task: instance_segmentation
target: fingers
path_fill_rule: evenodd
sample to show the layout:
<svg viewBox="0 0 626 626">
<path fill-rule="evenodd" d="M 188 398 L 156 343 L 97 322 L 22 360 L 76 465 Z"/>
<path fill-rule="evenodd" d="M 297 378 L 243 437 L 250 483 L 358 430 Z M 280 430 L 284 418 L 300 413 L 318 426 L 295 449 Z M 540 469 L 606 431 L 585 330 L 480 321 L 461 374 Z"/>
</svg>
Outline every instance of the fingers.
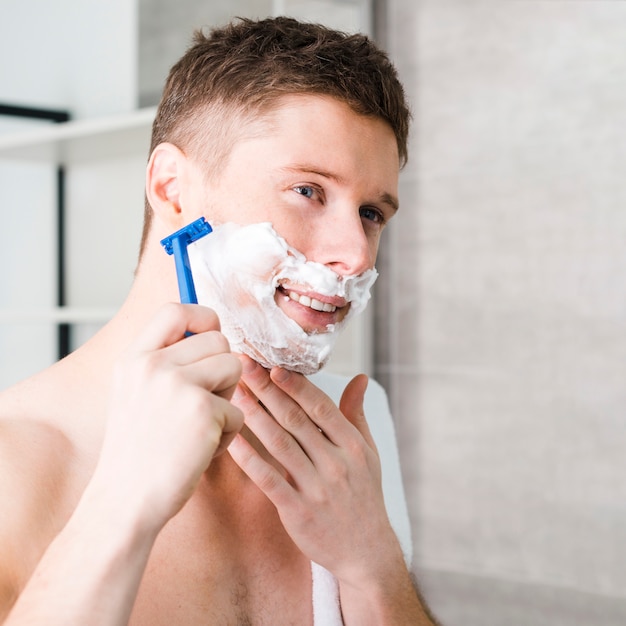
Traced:
<svg viewBox="0 0 626 626">
<path fill-rule="evenodd" d="M 273 378 L 277 370 L 273 370 L 270 374 L 262 367 L 247 357 L 242 357 L 243 368 L 242 379 L 252 393 L 263 405 L 274 419 L 263 424 L 264 428 L 262 432 L 256 434 L 271 437 L 271 429 L 276 430 L 276 422 L 294 438 L 306 452 L 310 453 L 312 447 L 319 444 L 320 437 L 324 438 L 312 415 L 308 414 L 309 406 L 301 404 L 296 397 L 292 397 L 289 391 L 285 392 Z M 299 374 L 293 374 L 294 379 L 300 379 L 306 383 L 314 393 L 316 400 L 312 403 L 317 404 L 326 399 L 325 405 L 327 409 L 337 412 L 337 408 L 328 397 Z M 274 437 L 280 444 L 281 434 L 277 433 Z M 280 372 L 290 373 L 283 370 L 278 370 Z"/>
<path fill-rule="evenodd" d="M 280 368 L 274 368 L 270 373 L 271 382 L 295 403 L 289 412 L 290 416 L 288 430 L 294 428 L 298 431 L 305 429 L 307 422 L 323 432 L 326 438 L 338 446 L 346 445 L 353 437 L 354 425 L 330 398 L 303 376 Z M 344 410 L 351 401 L 356 405 L 348 407 L 349 414 L 355 419 L 357 415 L 363 413 L 363 397 L 367 379 L 359 377 L 348 386 Z"/>
<path fill-rule="evenodd" d="M 363 402 L 368 380 L 364 375 L 357 376 L 346 386 L 338 407 L 330 398 L 302 375 L 274 367 L 270 372 L 243 356 L 242 382 L 233 401 L 244 411 L 246 417 L 244 429 L 233 440 L 229 448 L 230 456 L 276 507 L 284 527 L 299 548 L 312 560 L 333 571 L 345 562 L 353 562 L 356 554 L 360 563 L 367 559 L 367 547 L 375 544 L 381 529 L 388 526 L 381 486 L 380 462 L 364 416 Z M 364 539 L 353 531 L 361 523 L 368 531 Z"/>
<path fill-rule="evenodd" d="M 213 458 L 221 454 L 227 449 L 243 426 L 244 422 L 244 413 L 237 407 L 224 399 L 220 398 L 224 403 L 224 420 L 222 424 L 220 441 L 213 455 Z"/>
<path fill-rule="evenodd" d="M 197 361 L 203 358 L 208 354 L 230 353 L 230 346 L 225 336 L 217 330 L 208 330 L 194 334 L 164 348 L 163 351 L 171 360 L 173 364 L 183 366 Z"/>
<path fill-rule="evenodd" d="M 191 382 L 228 400 L 232 398 L 241 374 L 241 364 L 238 358 L 230 353 L 209 354 L 204 358 L 184 367 L 184 376 Z"/>
<path fill-rule="evenodd" d="M 370 447 L 375 449 L 376 445 L 365 416 L 364 407 L 364 402 L 365 394 L 369 382 L 368 377 L 364 374 L 359 374 L 352 379 L 346 387 L 341 397 L 339 404 L 339 408 L 342 414 L 354 425 L 364 438 Z"/>
<path fill-rule="evenodd" d="M 297 477 L 297 482 L 302 483 L 312 478 L 314 472 L 312 462 L 306 452 L 311 446 L 311 441 L 301 441 L 290 431 L 282 427 L 246 386 L 240 384 L 233 402 L 245 413 L 247 427 L 261 443 L 274 459 L 276 459 L 290 476 Z M 309 434 L 317 440 L 322 440 L 323 436 L 315 426 L 309 422 Z"/>
<path fill-rule="evenodd" d="M 285 479 L 277 468 L 265 461 L 240 432 L 233 439 L 228 448 L 228 452 L 236 463 L 270 500 L 278 509 L 285 505 L 294 494 L 294 489 Z"/>
<path fill-rule="evenodd" d="M 198 305 L 169 303 L 160 308 L 156 315 L 151 320 L 135 342 L 133 347 L 139 351 L 146 351 L 157 350 L 171 345 L 179 341 L 184 337 L 186 332 L 197 333 L 220 329 L 219 321 L 215 312 L 209 308 Z"/>
<path fill-rule="evenodd" d="M 169 303 L 163 306 L 151 320 L 137 339 L 129 348 L 127 356 L 134 354 L 144 355 L 144 367 L 148 370 L 160 370 L 164 367 L 177 371 L 180 379 L 202 387 L 230 400 L 241 374 L 241 364 L 238 358 L 230 353 L 230 347 L 227 340 L 219 331 L 219 321 L 214 311 L 206 307 L 195 305 Z M 195 333 L 188 337 L 184 337 L 187 331 Z"/>
<path fill-rule="evenodd" d="M 360 375 L 351 380 L 342 394 L 339 407 L 325 394 L 304 376 L 279 368 L 273 368 L 270 373 L 247 357 L 241 357 L 243 365 L 242 380 L 249 391 L 239 393 L 236 402 L 246 414 L 246 422 L 251 430 L 258 438 L 272 457 L 278 461 L 300 486 L 314 479 L 314 470 L 329 466 L 339 450 L 349 451 L 349 455 L 376 453 L 376 446 L 368 426 L 363 409 L 364 397 L 368 382 L 367 376 Z"/>
</svg>

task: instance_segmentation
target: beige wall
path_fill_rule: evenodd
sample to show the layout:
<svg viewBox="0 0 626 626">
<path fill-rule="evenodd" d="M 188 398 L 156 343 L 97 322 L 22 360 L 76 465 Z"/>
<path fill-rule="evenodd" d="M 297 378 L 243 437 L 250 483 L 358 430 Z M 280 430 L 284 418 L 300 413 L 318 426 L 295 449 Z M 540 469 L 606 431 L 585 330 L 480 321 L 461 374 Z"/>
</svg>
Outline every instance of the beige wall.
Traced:
<svg viewBox="0 0 626 626">
<path fill-rule="evenodd" d="M 416 118 L 412 157 L 402 181 L 401 211 L 388 236 L 390 242 L 381 269 L 386 278 L 377 301 L 379 376 L 389 389 L 399 431 L 416 544 L 416 567 L 430 600 L 446 625 L 626 624 L 626 231 L 626 3 L 609 1 L 501 0 L 389 0 L 387 43 L 408 87 Z"/>
</svg>

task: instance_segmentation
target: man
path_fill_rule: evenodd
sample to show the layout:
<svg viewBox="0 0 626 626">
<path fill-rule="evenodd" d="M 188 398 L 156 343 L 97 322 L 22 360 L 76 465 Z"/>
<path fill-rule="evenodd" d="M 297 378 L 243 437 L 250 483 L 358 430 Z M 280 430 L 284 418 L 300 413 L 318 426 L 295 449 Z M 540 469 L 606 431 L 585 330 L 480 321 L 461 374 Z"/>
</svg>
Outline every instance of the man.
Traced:
<svg viewBox="0 0 626 626">
<path fill-rule="evenodd" d="M 135 282 L 123 309 L 90 342 L 56 365 L 6 392 L 0 397 L 0 550 L 0 612 L 8 624 L 272 624 L 331 624 L 334 616 L 313 605 L 324 583 L 336 597 L 337 620 L 356 625 L 431 624 L 412 586 L 400 544 L 385 510 L 376 448 L 362 410 L 367 378 L 358 376 L 347 384 L 338 405 L 300 373 L 232 352 L 219 324 L 232 313 L 178 303 L 174 265 L 159 241 L 203 215 L 216 227 L 214 244 L 218 245 L 221 225 L 234 224 L 237 231 L 269 224 L 271 241 L 284 242 L 286 259 L 299 261 L 307 276 L 333 274 L 338 285 L 372 273 L 381 231 L 397 209 L 397 173 L 406 156 L 408 114 L 400 84 L 388 59 L 363 36 L 348 37 L 323 28 L 279 18 L 257 22 L 242 20 L 197 40 L 171 72 L 155 122 L 146 186 L 146 222 Z M 318 336 L 324 341 L 356 305 L 351 295 L 314 290 L 311 281 L 291 277 L 272 287 L 273 314 L 286 317 L 298 330 L 289 353 L 296 358 Z M 230 290 L 240 289 L 242 318 L 249 295 L 234 274 L 215 299 L 217 308 Z M 255 355 L 261 343 L 245 337 L 241 345 Z"/>
</svg>

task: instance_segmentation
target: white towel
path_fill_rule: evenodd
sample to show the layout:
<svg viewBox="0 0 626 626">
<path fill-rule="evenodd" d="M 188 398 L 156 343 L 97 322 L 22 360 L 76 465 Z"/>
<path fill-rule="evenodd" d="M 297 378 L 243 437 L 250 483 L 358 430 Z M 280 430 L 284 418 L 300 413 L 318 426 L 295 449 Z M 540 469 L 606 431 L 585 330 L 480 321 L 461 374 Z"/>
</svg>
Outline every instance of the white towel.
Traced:
<svg viewBox="0 0 626 626">
<path fill-rule="evenodd" d="M 340 605 L 338 583 L 334 576 L 326 569 L 314 562 L 311 562 L 312 582 L 313 610 L 313 620 L 314 626 L 343 626 L 343 622 Z"/>
</svg>

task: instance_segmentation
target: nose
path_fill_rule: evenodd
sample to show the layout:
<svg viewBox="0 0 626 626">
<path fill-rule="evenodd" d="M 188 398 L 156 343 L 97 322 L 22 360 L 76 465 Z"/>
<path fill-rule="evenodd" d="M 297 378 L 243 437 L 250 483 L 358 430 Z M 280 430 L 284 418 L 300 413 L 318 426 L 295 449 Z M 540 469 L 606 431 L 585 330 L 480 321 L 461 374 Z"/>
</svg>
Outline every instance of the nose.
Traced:
<svg viewBox="0 0 626 626">
<path fill-rule="evenodd" d="M 366 234 L 360 214 L 356 211 L 348 216 L 339 217 L 335 215 L 332 220 L 326 223 L 326 228 L 317 234 L 315 244 L 315 250 L 311 250 L 309 258 L 330 267 L 333 271 L 340 275 L 358 275 L 374 266 L 376 251 L 376 243 Z"/>
</svg>

